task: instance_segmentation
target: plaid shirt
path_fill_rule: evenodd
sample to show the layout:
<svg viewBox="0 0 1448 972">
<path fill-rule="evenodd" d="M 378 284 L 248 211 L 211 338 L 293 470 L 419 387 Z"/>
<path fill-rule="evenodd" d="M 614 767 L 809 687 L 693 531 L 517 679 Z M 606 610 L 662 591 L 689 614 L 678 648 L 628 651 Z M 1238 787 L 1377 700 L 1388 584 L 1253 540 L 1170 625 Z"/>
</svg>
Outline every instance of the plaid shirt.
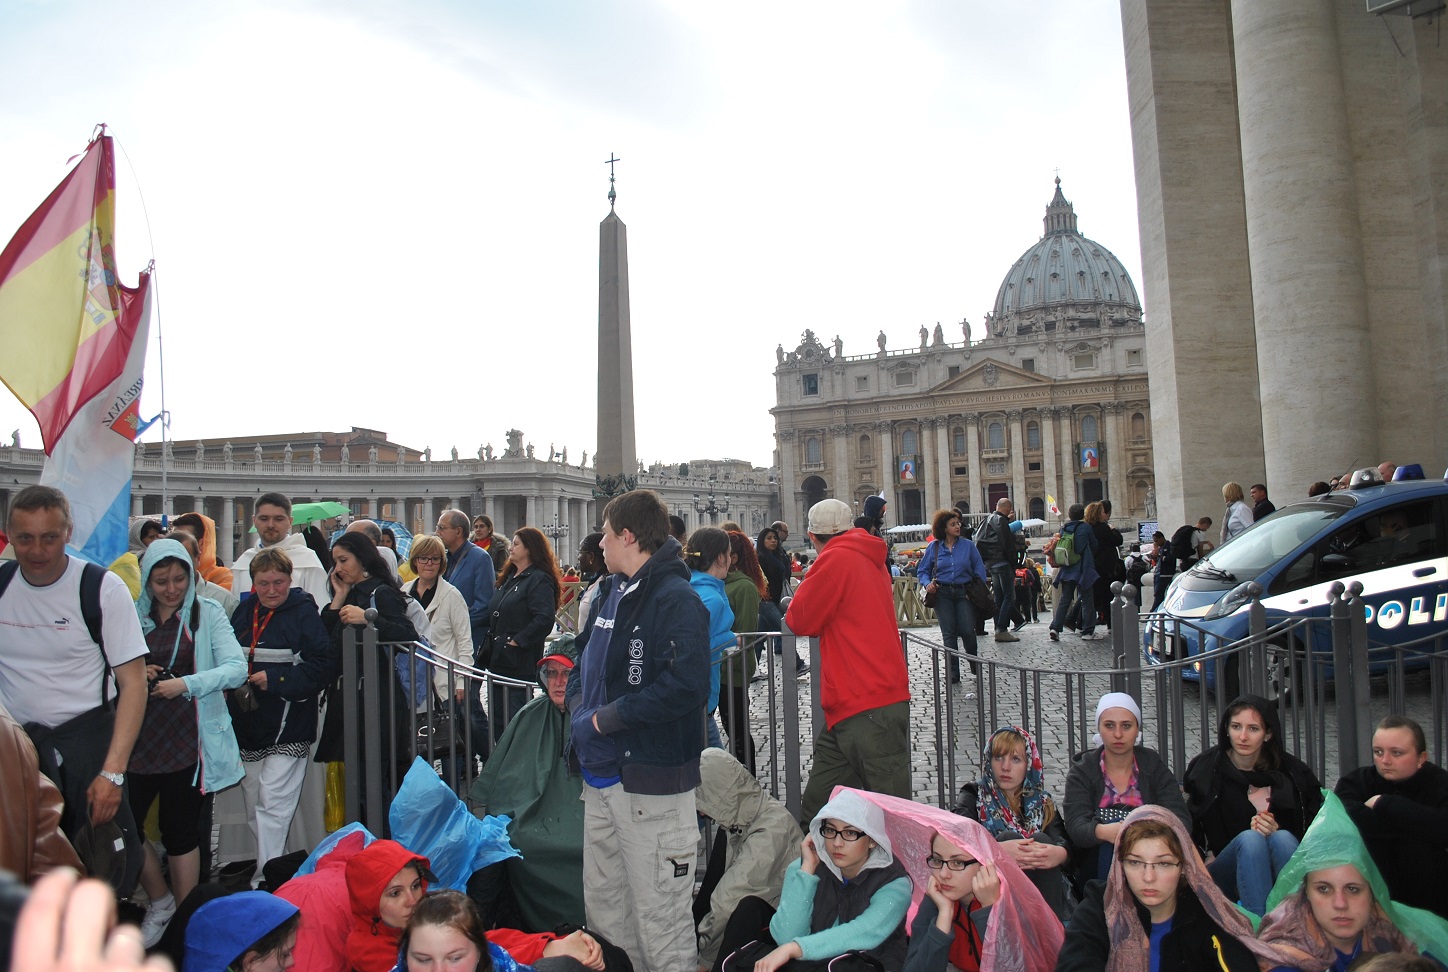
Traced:
<svg viewBox="0 0 1448 972">
<path fill-rule="evenodd" d="M 152 696 L 148 699 L 143 723 L 130 758 L 129 773 L 156 774 L 180 771 L 198 763 L 198 728 L 195 701 L 184 697 L 169 699 Z M 180 624 L 179 611 L 166 622 L 155 627 L 146 637 L 148 649 L 145 664 L 168 668 L 179 677 L 195 673 L 194 644 L 188 633 L 182 636 L 177 650 L 177 635 Z M 172 662 L 173 649 L 177 655 Z"/>
</svg>

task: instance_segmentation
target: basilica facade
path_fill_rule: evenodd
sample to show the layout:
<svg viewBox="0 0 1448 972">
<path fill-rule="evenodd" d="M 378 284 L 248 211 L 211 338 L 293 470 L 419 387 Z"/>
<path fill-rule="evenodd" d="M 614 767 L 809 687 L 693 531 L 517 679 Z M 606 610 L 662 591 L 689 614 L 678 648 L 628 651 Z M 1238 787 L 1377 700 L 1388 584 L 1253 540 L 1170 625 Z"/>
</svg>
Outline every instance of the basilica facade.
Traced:
<svg viewBox="0 0 1448 972">
<path fill-rule="evenodd" d="M 841 498 L 859 510 L 867 496 L 884 493 L 891 525 L 928 523 L 934 510 L 945 506 L 981 513 L 1009 496 L 1021 514 L 1057 522 L 1049 503 L 1053 498 L 1063 513 L 1070 503 L 1111 499 L 1114 523 L 1125 528 L 1154 515 L 1155 485 L 1144 324 L 1137 290 L 1123 265 L 1109 250 L 1079 233 L 1073 207 L 1063 196 L 1059 180 L 1046 212 L 1044 235 L 1009 268 L 980 334 L 964 319 L 948 338 L 940 324 L 919 330 L 918 342 L 895 350 L 882 330 L 872 353 L 847 355 L 838 336 L 827 346 L 808 330 L 793 351 L 777 348 L 775 419 L 783 517 L 802 533 L 805 511 L 821 498 Z"/>
</svg>

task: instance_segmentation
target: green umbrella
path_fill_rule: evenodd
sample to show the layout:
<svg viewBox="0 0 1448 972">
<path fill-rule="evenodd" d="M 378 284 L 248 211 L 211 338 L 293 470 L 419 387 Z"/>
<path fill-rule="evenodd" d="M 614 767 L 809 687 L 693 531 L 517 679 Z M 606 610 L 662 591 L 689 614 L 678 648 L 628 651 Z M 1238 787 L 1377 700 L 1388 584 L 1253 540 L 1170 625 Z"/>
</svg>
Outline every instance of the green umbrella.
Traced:
<svg viewBox="0 0 1448 972">
<path fill-rule="evenodd" d="M 348 513 L 349 509 L 346 505 L 336 502 L 295 503 L 292 509 L 293 522 L 295 526 L 304 526 L 311 523 Z M 257 532 L 253 526 L 250 532 Z"/>
</svg>

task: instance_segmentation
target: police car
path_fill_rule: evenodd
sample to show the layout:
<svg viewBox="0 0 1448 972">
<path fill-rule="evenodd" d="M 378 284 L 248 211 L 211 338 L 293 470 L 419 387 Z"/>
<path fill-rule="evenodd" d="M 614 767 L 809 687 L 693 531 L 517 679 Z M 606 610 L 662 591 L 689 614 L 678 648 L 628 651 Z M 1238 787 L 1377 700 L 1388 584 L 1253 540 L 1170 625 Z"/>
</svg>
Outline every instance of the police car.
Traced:
<svg viewBox="0 0 1448 972">
<path fill-rule="evenodd" d="M 1328 618 L 1331 584 L 1361 582 L 1370 647 L 1402 645 L 1448 630 L 1448 482 L 1413 479 L 1383 483 L 1374 470 L 1363 470 L 1353 476 L 1353 487 L 1283 507 L 1213 551 L 1174 579 L 1161 607 L 1165 618 L 1149 623 L 1142 638 L 1146 661 L 1154 664 L 1199 653 L 1221 647 L 1249 635 L 1250 583 L 1260 584 L 1268 625 L 1293 617 Z M 1312 624 L 1294 638 L 1293 647 L 1331 653 L 1330 633 L 1326 624 Z M 1189 667 L 1183 677 L 1196 680 L 1201 674 Z"/>
</svg>

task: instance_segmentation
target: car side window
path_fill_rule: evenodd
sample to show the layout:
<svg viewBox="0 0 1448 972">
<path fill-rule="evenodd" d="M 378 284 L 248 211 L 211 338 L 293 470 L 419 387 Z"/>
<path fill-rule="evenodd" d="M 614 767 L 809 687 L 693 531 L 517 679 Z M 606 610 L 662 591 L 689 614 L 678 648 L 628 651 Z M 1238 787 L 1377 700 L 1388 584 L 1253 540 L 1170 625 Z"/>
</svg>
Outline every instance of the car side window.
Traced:
<svg viewBox="0 0 1448 972">
<path fill-rule="evenodd" d="M 1370 516 L 1355 518 L 1306 551 L 1274 580 L 1270 594 L 1283 593 L 1315 583 L 1347 578 L 1356 574 L 1412 563 L 1436 556 L 1442 542 L 1435 501 L 1425 500 L 1390 507 Z"/>
</svg>

